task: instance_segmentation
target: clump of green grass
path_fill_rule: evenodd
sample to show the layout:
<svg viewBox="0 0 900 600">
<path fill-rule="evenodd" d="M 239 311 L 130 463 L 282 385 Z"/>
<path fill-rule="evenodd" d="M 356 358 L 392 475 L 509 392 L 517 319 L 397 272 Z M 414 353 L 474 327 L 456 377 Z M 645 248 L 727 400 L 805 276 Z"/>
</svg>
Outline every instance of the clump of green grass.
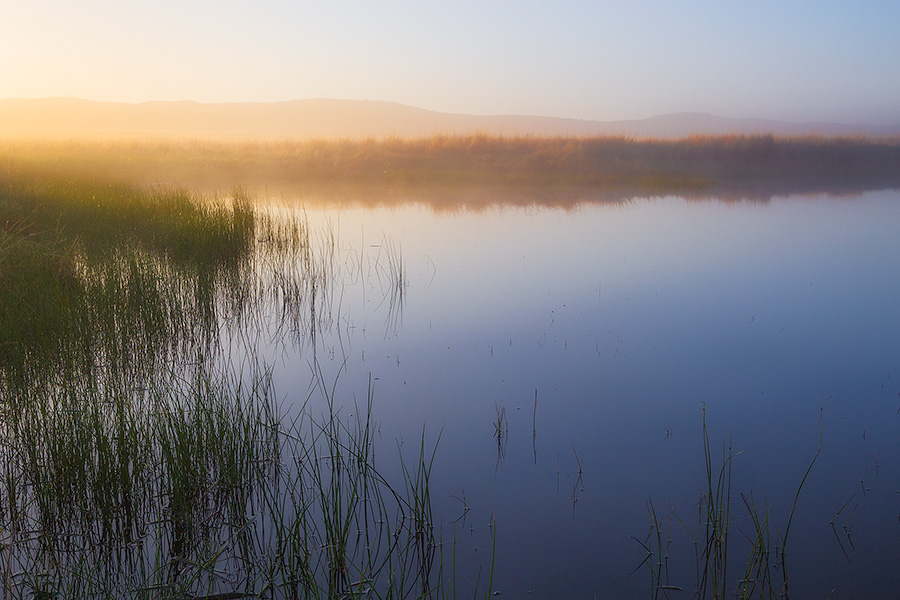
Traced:
<svg viewBox="0 0 900 600">
<path fill-rule="evenodd" d="M 732 506 L 732 470 L 735 457 L 730 439 L 724 444 L 721 464 L 716 467 L 712 458 L 704 406 L 702 410 L 702 434 L 704 446 L 705 486 L 698 504 L 697 524 L 692 529 L 673 509 L 671 517 L 679 523 L 691 538 L 695 551 L 696 573 L 695 598 L 723 599 L 733 594 L 739 598 L 789 598 L 789 580 L 786 559 L 790 529 L 800 494 L 821 450 L 821 434 L 818 447 L 797 488 L 783 531 L 777 529 L 773 532 L 770 522 L 771 505 L 765 502 L 760 508 L 751 495 L 740 494 L 753 530 L 742 534 L 750 543 L 740 579 L 729 578 L 729 568 L 734 562 L 734 557 L 729 558 L 730 538 L 736 513 Z M 665 528 L 650 499 L 647 504 L 650 517 L 650 532 L 645 541 L 637 540 L 644 553 L 644 559 L 634 572 L 647 565 L 650 577 L 651 598 L 670 597 L 675 592 L 683 591 L 683 586 L 673 584 L 669 569 L 672 542 L 671 521 Z"/>
<path fill-rule="evenodd" d="M 166 254 L 169 258 L 185 260 L 200 257 L 207 261 L 243 254 L 252 241 L 254 213 L 246 195 L 239 193 L 229 202 L 203 201 L 181 189 L 148 191 L 138 187 L 115 183 L 25 177 L 8 182 L 0 196 L 0 220 L 15 224 L 20 233 L 33 237 L 50 240 L 62 238 L 77 240 L 81 250 L 87 252 L 102 252 L 129 244 Z"/>
<path fill-rule="evenodd" d="M 163 323 L 159 311 L 169 311 L 169 321 L 186 312 L 198 314 L 212 310 L 214 290 L 226 272 L 244 268 L 250 255 L 256 229 L 254 213 L 246 196 L 237 193 L 230 203 L 205 203 L 182 192 L 148 193 L 128 186 L 17 180 L 0 189 L 0 253 L 0 358 L 5 365 L 16 362 L 33 365 L 83 355 L 76 346 L 92 337 L 123 328 L 151 336 L 162 327 L 178 332 L 176 323 Z M 165 275 L 176 270 L 191 276 L 194 300 L 189 302 L 183 283 Z M 128 335 L 113 334 L 120 340 L 130 340 Z"/>
<path fill-rule="evenodd" d="M 77 272 L 72 244 L 63 241 L 41 242 L 15 231 L 8 234 L 0 234 L 0 336 L 0 355 L 6 362 L 19 353 L 26 354 L 27 350 L 38 348 L 50 349 L 66 336 L 67 330 L 84 326 L 76 309 L 85 292 Z"/>
<path fill-rule="evenodd" d="M 309 329 L 311 319 L 321 328 L 330 307 L 322 305 L 337 282 L 332 253 L 313 247 L 313 235 L 298 216 L 276 218 L 263 214 L 245 191 L 237 190 L 228 198 L 200 198 L 183 191 L 155 192 L 119 185 L 52 181 L 18 180 L 0 191 L 0 223 L 7 223 L 0 233 L 0 365 L 20 370 L 54 369 L 56 364 L 78 362 L 86 371 L 124 362 L 137 368 L 172 359 L 174 353 L 209 352 L 224 328 L 246 325 L 265 303 L 280 302 L 281 321 L 292 321 L 294 330 Z M 321 315 L 316 320 L 303 317 L 304 312 Z"/>
</svg>

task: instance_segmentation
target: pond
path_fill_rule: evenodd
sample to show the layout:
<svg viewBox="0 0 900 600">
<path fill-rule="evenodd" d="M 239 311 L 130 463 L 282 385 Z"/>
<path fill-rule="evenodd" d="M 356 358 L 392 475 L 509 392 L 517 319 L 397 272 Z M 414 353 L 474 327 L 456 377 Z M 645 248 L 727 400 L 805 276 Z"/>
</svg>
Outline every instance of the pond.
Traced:
<svg viewBox="0 0 900 600">
<path fill-rule="evenodd" d="M 771 573 L 779 590 L 786 571 L 791 591 L 802 597 L 884 597 L 900 587 L 895 561 L 900 551 L 900 258 L 900 192 L 879 191 L 850 196 L 796 196 L 747 201 L 667 197 L 578 204 L 566 209 L 501 203 L 476 210 L 436 210 L 418 202 L 370 207 L 350 199 L 339 208 L 305 203 L 309 222 L 333 232 L 337 262 L 364 275 L 337 291 L 335 326 L 314 341 L 315 353 L 272 349 L 275 385 L 287 403 L 305 400 L 313 361 L 342 397 L 363 399 L 371 376 L 380 456 L 394 456 L 400 447 L 437 444 L 430 493 L 442 546 L 445 577 L 452 554 L 456 590 L 465 596 L 486 587 L 512 598 L 691 596 L 697 586 L 709 519 L 705 512 L 730 445 L 727 527 L 729 594 L 743 577 L 756 533 L 750 508 L 768 520 Z M 712 476 L 708 477 L 704 440 L 708 440 Z M 665 560 L 660 562 L 656 532 L 660 532 Z"/>
</svg>

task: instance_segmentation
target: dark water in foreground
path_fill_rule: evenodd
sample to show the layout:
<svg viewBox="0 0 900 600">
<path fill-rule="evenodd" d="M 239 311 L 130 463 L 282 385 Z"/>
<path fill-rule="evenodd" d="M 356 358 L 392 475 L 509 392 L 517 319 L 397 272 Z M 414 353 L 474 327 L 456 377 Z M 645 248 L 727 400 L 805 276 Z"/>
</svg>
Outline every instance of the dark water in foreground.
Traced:
<svg viewBox="0 0 900 600">
<path fill-rule="evenodd" d="M 340 392 L 364 402 L 369 375 L 373 376 L 382 466 L 403 449 L 440 437 L 430 493 L 442 526 L 445 572 L 455 553 L 457 593 L 463 598 L 486 586 L 491 564 L 493 516 L 497 533 L 493 586 L 505 598 L 647 597 L 651 591 L 647 566 L 628 576 L 643 560 L 642 542 L 650 530 L 648 499 L 667 530 L 671 523 L 670 584 L 685 589 L 671 597 L 689 597 L 696 584 L 694 545 L 673 512 L 695 531 L 698 501 L 706 486 L 701 407 L 705 405 L 714 467 L 720 464 L 724 439 L 734 446 L 728 577 L 735 582 L 742 574 L 752 526 L 740 494 L 770 510 L 769 528 L 783 531 L 798 487 L 822 437 L 822 450 L 800 494 L 787 545 L 789 582 L 795 597 L 888 597 L 900 590 L 900 302 L 900 193 L 890 190 L 851 197 L 791 197 L 762 202 L 687 201 L 676 198 L 642 199 L 620 204 L 584 205 L 572 210 L 498 207 L 479 212 L 436 213 L 425 207 L 306 209 L 311 222 L 327 223 L 336 235 L 339 262 L 360 276 L 337 294 L 335 327 L 316 341 L 315 358 Z M 312 354 L 297 355 L 274 348 L 276 387 L 288 403 L 305 399 Z M 390 287 L 391 269 L 403 269 L 402 293 Z M 382 258 L 366 264 L 362 253 Z"/>
</svg>

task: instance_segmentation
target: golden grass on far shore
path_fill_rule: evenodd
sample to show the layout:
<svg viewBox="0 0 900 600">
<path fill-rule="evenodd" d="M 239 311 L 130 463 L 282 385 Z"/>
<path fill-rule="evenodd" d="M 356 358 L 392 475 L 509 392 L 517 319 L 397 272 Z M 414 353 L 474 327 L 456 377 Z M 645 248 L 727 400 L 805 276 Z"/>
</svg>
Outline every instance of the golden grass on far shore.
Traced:
<svg viewBox="0 0 900 600">
<path fill-rule="evenodd" d="M 6 156 L 0 176 L 111 181 L 145 185 L 170 184 L 199 189 L 230 189 L 234 186 L 309 189 L 344 187 L 373 190 L 448 190 L 486 186 L 509 190 L 575 190 L 616 195 L 721 194 L 757 189 L 813 190 L 834 188 L 858 190 L 900 187 L 900 138 L 747 136 L 743 135 L 696 136 L 680 139 L 634 139 L 622 137 L 510 137 L 475 134 L 471 135 L 353 140 L 180 140 L 145 138 L 113 140 L 8 140 L 0 145 Z"/>
</svg>

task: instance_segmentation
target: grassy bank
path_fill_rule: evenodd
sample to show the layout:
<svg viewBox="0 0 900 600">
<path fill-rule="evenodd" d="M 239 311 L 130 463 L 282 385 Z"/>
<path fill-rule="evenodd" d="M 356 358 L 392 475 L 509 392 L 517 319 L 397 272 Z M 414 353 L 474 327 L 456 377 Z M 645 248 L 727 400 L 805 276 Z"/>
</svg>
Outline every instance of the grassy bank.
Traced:
<svg viewBox="0 0 900 600">
<path fill-rule="evenodd" d="M 99 181 L 162 182 L 202 187 L 235 185 L 284 187 L 304 191 L 340 188 L 373 193 L 416 193 L 488 186 L 504 189 L 564 189 L 613 195 L 704 194 L 749 194 L 757 190 L 814 191 L 832 189 L 872 189 L 900 186 L 900 139 L 748 136 L 698 136 L 676 140 L 632 139 L 617 137 L 579 138 L 509 137 L 470 135 L 406 139 L 265 141 L 187 141 L 143 140 L 101 141 L 8 141 L 6 145 L 8 172 Z"/>
</svg>

